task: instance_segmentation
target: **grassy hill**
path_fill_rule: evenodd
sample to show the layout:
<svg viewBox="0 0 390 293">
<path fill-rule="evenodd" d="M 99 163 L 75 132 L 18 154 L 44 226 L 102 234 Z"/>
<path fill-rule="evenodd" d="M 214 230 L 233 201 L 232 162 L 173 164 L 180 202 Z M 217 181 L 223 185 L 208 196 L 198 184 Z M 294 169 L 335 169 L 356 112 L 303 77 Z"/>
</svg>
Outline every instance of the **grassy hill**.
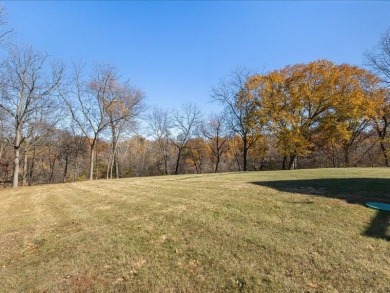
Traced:
<svg viewBox="0 0 390 293">
<path fill-rule="evenodd" d="M 0 190 L 0 289 L 6 291 L 63 291 L 67 292 L 88 291 L 202 292 L 257 291 L 351 291 L 355 292 L 390 291 L 390 213 L 380 212 L 367 208 L 363 204 L 368 197 L 390 202 L 390 169 L 322 169 L 308 170 L 171 176 L 87 182 L 29 187 L 12 190 Z"/>
</svg>

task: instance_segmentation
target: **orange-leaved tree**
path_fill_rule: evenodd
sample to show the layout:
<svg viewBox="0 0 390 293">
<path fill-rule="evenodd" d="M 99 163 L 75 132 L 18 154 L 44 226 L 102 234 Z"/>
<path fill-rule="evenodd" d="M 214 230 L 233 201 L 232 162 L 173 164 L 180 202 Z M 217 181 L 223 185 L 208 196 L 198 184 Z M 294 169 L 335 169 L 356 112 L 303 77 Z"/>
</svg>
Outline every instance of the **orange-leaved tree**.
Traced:
<svg viewBox="0 0 390 293">
<path fill-rule="evenodd" d="M 248 82 L 248 87 L 259 108 L 259 120 L 267 116 L 269 130 L 276 135 L 278 151 L 284 156 L 283 168 L 292 169 L 296 167 L 297 158 L 311 153 L 316 147 L 320 147 L 336 138 L 347 153 L 351 152 L 351 147 L 359 141 L 356 137 L 361 135 L 368 126 L 368 119 L 377 104 L 371 101 L 376 97 L 381 96 L 383 92 L 380 88 L 376 77 L 363 69 L 346 64 L 338 65 L 326 60 L 319 60 L 304 64 L 299 64 L 283 68 L 264 75 L 255 75 Z"/>
</svg>

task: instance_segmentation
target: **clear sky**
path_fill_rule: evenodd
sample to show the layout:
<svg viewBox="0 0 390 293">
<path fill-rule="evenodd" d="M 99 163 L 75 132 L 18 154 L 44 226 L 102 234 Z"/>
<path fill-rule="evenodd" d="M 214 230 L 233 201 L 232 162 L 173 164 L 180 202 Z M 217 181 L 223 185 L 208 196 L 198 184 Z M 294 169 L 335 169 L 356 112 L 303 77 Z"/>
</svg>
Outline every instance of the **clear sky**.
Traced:
<svg viewBox="0 0 390 293">
<path fill-rule="evenodd" d="M 15 29 L 18 43 L 30 44 L 37 50 L 45 51 L 51 56 L 67 63 L 81 58 L 86 62 L 110 63 L 118 67 L 123 77 L 128 78 L 146 93 L 148 104 L 166 107 L 178 106 L 185 102 L 196 102 L 204 112 L 219 108 L 210 103 L 210 88 L 238 67 L 244 67 L 265 72 L 291 64 L 325 58 L 335 62 L 362 65 L 364 51 L 373 47 L 390 24 L 390 2 L 355 1 L 347 2 L 284 2 L 221 2 L 187 2 L 143 2 L 124 2 L 120 1 L 100 2 L 89 1 L 77 2 L 20 2 L 4 2 L 10 25 Z"/>
</svg>

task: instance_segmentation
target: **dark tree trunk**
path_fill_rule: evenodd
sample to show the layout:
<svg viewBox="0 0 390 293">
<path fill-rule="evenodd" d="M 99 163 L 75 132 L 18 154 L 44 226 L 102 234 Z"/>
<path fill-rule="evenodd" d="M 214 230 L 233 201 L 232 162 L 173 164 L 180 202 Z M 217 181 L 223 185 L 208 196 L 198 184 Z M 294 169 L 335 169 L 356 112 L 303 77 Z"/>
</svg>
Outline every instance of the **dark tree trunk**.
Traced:
<svg viewBox="0 0 390 293">
<path fill-rule="evenodd" d="M 283 158 L 282 165 L 282 169 L 285 170 L 287 169 L 287 156 L 284 156 Z"/>
<path fill-rule="evenodd" d="M 385 162 L 385 166 L 388 167 L 389 167 L 389 159 L 388 155 L 386 151 L 385 145 L 384 144 L 382 140 L 380 143 L 381 150 L 384 157 Z"/>
<path fill-rule="evenodd" d="M 243 171 L 247 171 L 247 163 L 248 147 L 248 143 L 247 138 L 245 135 L 243 138 Z"/>
<path fill-rule="evenodd" d="M 63 177 L 63 183 L 67 182 L 66 181 L 67 174 L 68 168 L 68 164 L 69 158 L 68 160 L 68 155 L 66 155 L 65 159 L 65 163 Z"/>
<path fill-rule="evenodd" d="M 220 157 L 219 152 L 216 159 L 215 172 L 216 173 L 218 173 L 219 161 L 220 163 Z"/>
<path fill-rule="evenodd" d="M 344 166 L 346 167 L 350 167 L 350 160 L 349 153 L 348 151 L 344 151 Z"/>
<path fill-rule="evenodd" d="M 54 172 L 56 161 L 56 157 L 55 159 L 54 157 L 52 162 L 50 162 L 50 168 L 49 183 L 53 183 L 54 181 Z"/>
<path fill-rule="evenodd" d="M 179 148 L 178 150 L 178 154 L 176 162 L 175 173 L 175 175 L 178 175 L 179 169 L 180 160 L 181 156 L 182 148 Z"/>
<path fill-rule="evenodd" d="M 119 169 L 119 167 L 118 154 L 116 149 L 114 158 L 115 160 L 115 178 L 118 179 L 120 178 Z"/>
<path fill-rule="evenodd" d="M 291 154 L 290 157 L 289 163 L 288 165 L 288 169 L 290 170 L 294 170 L 296 167 L 296 162 L 297 156 L 295 154 Z"/>
</svg>

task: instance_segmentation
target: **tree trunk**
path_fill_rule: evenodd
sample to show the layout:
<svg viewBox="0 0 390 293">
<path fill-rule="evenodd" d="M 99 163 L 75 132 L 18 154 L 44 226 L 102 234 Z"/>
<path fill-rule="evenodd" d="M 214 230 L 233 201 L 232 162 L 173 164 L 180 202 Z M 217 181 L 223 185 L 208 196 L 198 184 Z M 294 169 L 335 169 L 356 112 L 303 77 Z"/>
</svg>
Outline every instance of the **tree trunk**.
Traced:
<svg viewBox="0 0 390 293">
<path fill-rule="evenodd" d="M 339 167 L 337 165 L 337 160 L 335 155 L 333 151 L 332 152 L 332 162 L 333 168 Z"/>
<path fill-rule="evenodd" d="M 384 144 L 382 140 L 380 143 L 381 150 L 384 157 L 385 162 L 385 166 L 388 167 L 389 167 L 389 159 L 388 155 L 386 151 L 385 145 Z"/>
<path fill-rule="evenodd" d="M 115 178 L 118 179 L 119 177 L 119 168 L 117 158 L 116 150 L 114 149 L 112 149 L 110 155 L 109 154 L 109 159 L 107 167 L 107 179 L 113 179 L 114 169 L 115 166 Z"/>
<path fill-rule="evenodd" d="M 115 161 L 114 160 L 115 164 L 115 178 L 118 179 L 120 178 L 119 169 L 119 164 L 117 151 L 115 151 L 115 157 L 114 155 Z"/>
<path fill-rule="evenodd" d="M 107 165 L 106 175 L 106 179 L 110 179 L 110 173 L 112 178 L 112 163 L 111 165 L 112 160 L 111 156 L 112 154 L 110 153 L 108 158 Z"/>
<path fill-rule="evenodd" d="M 115 178 L 119 178 L 117 174 L 118 173 L 117 170 L 118 166 L 117 165 L 117 155 L 116 146 L 116 142 L 112 142 L 109 158 L 107 169 L 108 169 L 107 174 L 107 179 L 113 179 L 114 167 L 115 165 Z"/>
<path fill-rule="evenodd" d="M 35 161 L 35 159 L 36 151 L 34 146 L 33 151 L 33 155 L 31 159 L 31 165 L 28 172 L 28 184 L 30 187 L 33 183 L 33 176 Z"/>
<path fill-rule="evenodd" d="M 93 141 L 93 142 L 90 146 L 90 165 L 89 176 L 89 180 L 93 180 L 94 169 L 94 165 L 95 149 L 95 141 Z"/>
<path fill-rule="evenodd" d="M 2 167 L 3 183 L 3 184 L 4 189 L 7 185 L 8 175 L 8 163 L 7 161 L 3 161 Z"/>
<path fill-rule="evenodd" d="M 168 175 L 168 157 L 165 153 L 164 155 L 164 169 L 165 175 Z"/>
<path fill-rule="evenodd" d="M 345 167 L 350 167 L 350 162 L 349 153 L 350 152 L 346 151 L 344 153 L 344 163 Z"/>
<path fill-rule="evenodd" d="M 282 169 L 285 170 L 286 170 L 287 166 L 287 156 L 284 156 L 283 158 L 282 165 Z"/>
<path fill-rule="evenodd" d="M 236 152 L 235 157 L 235 159 L 237 167 L 237 171 L 240 172 L 241 170 L 240 158 Z"/>
<path fill-rule="evenodd" d="M 295 154 L 291 154 L 290 157 L 289 163 L 288 165 L 288 169 L 290 170 L 294 170 L 296 166 L 296 160 L 297 156 Z"/>
<path fill-rule="evenodd" d="M 79 176 L 79 164 L 77 160 L 75 163 L 73 175 L 73 182 L 76 182 Z"/>
<path fill-rule="evenodd" d="M 220 159 L 219 151 L 217 149 L 218 154 L 217 155 L 215 169 L 215 173 L 218 173 L 218 170 Z"/>
<path fill-rule="evenodd" d="M 376 130 L 378 135 L 380 138 L 380 145 L 381 151 L 384 157 L 385 162 L 385 166 L 388 167 L 390 166 L 389 157 L 387 153 L 386 147 L 384 143 L 385 137 L 386 139 L 387 129 L 389 125 L 388 121 L 385 116 L 382 118 L 384 123 L 383 129 L 381 129 L 378 122 L 375 122 L 376 126 Z"/>
<path fill-rule="evenodd" d="M 2 159 L 5 146 L 2 142 L 0 145 L 0 161 Z"/>
<path fill-rule="evenodd" d="M 22 181 L 22 185 L 25 186 L 29 185 L 28 184 L 27 180 L 28 176 L 28 151 L 26 150 L 24 151 L 23 166 Z"/>
<path fill-rule="evenodd" d="M 180 160 L 181 156 L 182 148 L 179 148 L 178 152 L 178 156 L 177 157 L 175 171 L 175 175 L 178 175 L 179 167 Z"/>
<path fill-rule="evenodd" d="M 196 174 L 199 174 L 199 167 L 197 163 L 195 162 L 197 161 L 194 161 L 194 165 L 196 172 Z"/>
<path fill-rule="evenodd" d="M 13 164 L 14 162 L 13 169 L 13 185 L 12 183 L 13 188 L 17 188 L 19 184 L 19 172 L 20 158 L 20 154 L 21 134 L 21 130 L 18 126 L 16 129 L 16 132 L 14 146 L 14 157 Z"/>
<path fill-rule="evenodd" d="M 55 159 L 54 157 L 52 162 L 50 162 L 50 170 L 49 179 L 49 183 L 53 183 L 54 181 L 54 172 L 56 160 L 56 157 Z"/>
<path fill-rule="evenodd" d="M 13 175 L 13 188 L 17 188 L 18 187 L 19 173 L 19 162 L 20 152 L 20 148 L 15 146 L 14 151 L 14 159 L 13 164 L 14 162 Z"/>
<path fill-rule="evenodd" d="M 96 169 L 95 170 L 95 178 L 96 180 L 99 179 L 99 161 L 98 163 L 99 154 L 97 144 L 98 144 L 97 141 L 96 141 L 94 149 L 94 155 L 95 161 L 94 165 Z"/>
<path fill-rule="evenodd" d="M 68 166 L 68 155 L 66 155 L 65 159 L 65 163 L 63 177 L 63 183 L 67 182 L 66 181 Z"/>
<path fill-rule="evenodd" d="M 247 171 L 247 163 L 248 147 L 248 143 L 247 138 L 248 137 L 244 136 L 243 141 L 243 171 Z"/>
</svg>

